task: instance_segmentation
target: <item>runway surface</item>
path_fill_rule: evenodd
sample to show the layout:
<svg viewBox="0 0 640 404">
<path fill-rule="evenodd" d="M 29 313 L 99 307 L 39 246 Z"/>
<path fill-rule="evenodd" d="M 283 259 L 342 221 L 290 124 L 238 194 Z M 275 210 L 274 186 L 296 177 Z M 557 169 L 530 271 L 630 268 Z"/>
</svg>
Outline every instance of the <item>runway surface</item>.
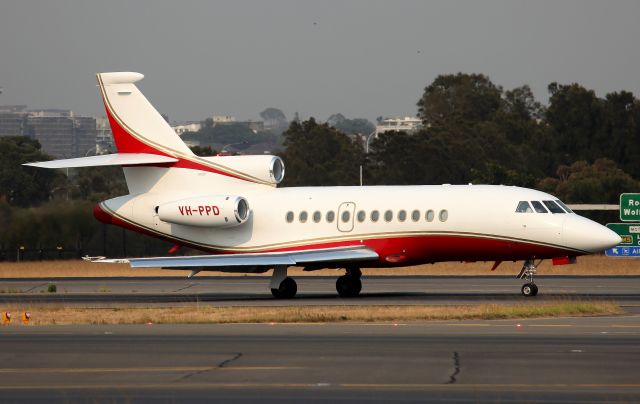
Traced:
<svg viewBox="0 0 640 404">
<path fill-rule="evenodd" d="M 457 277 L 435 276 L 395 276 L 363 277 L 363 291 L 358 299 L 339 299 L 335 290 L 335 277 L 297 277 L 298 296 L 291 300 L 274 300 L 269 290 L 269 277 L 256 277 L 196 277 L 192 279 L 179 278 L 89 278 L 27 279 L 0 279 L 0 303 L 23 302 L 54 302 L 108 304 L 130 303 L 135 304 L 200 302 L 218 305 L 270 305 L 383 304 L 451 304 L 490 300 L 499 301 L 521 301 L 520 288 L 524 281 L 504 276 L 461 276 Z M 640 276 L 597 277 L 567 276 L 541 276 L 536 278 L 541 293 L 535 298 L 539 300 L 570 297 L 611 299 L 631 305 L 640 305 Z M 56 285 L 57 293 L 46 292 L 51 283 Z"/>
<path fill-rule="evenodd" d="M 497 401 L 502 402 L 640 402 L 640 316 L 615 317 L 414 323 L 408 324 L 275 324 L 196 325 L 0 327 L 0 400 L 12 402 L 111 402 L 115 401 L 156 402 L 220 401 L 261 402 L 469 402 Z"/>
</svg>

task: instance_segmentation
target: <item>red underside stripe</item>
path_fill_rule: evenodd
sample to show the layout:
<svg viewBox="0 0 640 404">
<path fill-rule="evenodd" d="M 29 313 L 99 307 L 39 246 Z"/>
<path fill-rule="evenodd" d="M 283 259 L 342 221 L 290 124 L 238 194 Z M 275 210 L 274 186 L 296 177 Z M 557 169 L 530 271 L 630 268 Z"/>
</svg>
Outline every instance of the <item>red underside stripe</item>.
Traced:
<svg viewBox="0 0 640 404">
<path fill-rule="evenodd" d="M 94 216 L 102 222 L 122 227 L 132 231 L 186 246 L 209 253 L 228 254 L 255 252 L 281 252 L 365 245 L 375 251 L 380 257 L 376 263 L 367 262 L 366 267 L 379 266 L 403 266 L 446 261 L 515 261 L 531 259 L 550 259 L 557 257 L 583 255 L 571 250 L 522 242 L 475 237 L 434 235 L 395 237 L 363 240 L 362 243 L 353 240 L 310 244 L 292 247 L 278 248 L 256 251 L 233 252 L 204 247 L 172 238 L 168 236 L 163 236 L 131 224 L 109 214 L 98 205 L 94 209 Z M 397 257 L 407 257 L 398 262 Z"/>
</svg>

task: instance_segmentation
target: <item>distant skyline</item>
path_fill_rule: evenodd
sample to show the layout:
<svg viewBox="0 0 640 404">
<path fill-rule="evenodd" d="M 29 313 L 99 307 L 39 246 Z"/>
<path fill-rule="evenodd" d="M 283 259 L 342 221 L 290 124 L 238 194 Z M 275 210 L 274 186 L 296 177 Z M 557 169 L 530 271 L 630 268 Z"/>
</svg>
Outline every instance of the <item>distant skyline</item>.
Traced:
<svg viewBox="0 0 640 404">
<path fill-rule="evenodd" d="M 312 116 L 324 121 L 335 112 L 350 118 L 415 115 L 417 99 L 438 74 L 463 72 L 487 74 L 494 83 L 508 89 L 529 83 L 539 101 L 548 103 L 547 85 L 554 81 L 565 84 L 576 82 L 603 96 L 609 92 L 627 90 L 640 97 L 640 51 L 636 42 L 640 35 L 640 1 L 541 0 L 537 1 L 407 1 L 352 0 L 304 1 L 295 0 L 171 1 L 27 1 L 3 2 L 0 8 L 0 104 L 25 104 L 32 108 L 66 108 L 84 115 L 101 116 L 105 115 L 95 84 L 95 73 L 109 71 L 138 71 L 146 76 L 139 86 L 151 102 L 173 120 L 200 120 L 212 115 L 232 115 L 240 119 L 259 119 L 259 113 L 267 107 L 281 108 L 290 120 L 297 111 L 303 119 Z"/>
</svg>

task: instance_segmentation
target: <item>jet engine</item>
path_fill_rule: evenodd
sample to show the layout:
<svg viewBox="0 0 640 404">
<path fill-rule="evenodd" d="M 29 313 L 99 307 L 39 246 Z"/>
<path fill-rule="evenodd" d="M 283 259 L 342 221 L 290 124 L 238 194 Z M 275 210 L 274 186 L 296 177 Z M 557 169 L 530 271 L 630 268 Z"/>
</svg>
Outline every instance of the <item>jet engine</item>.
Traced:
<svg viewBox="0 0 640 404">
<path fill-rule="evenodd" d="M 207 160 L 255 178 L 262 182 L 266 182 L 275 185 L 279 184 L 284 178 L 285 170 L 284 163 L 280 157 L 271 155 L 250 155 L 246 156 L 222 156 L 206 157 Z"/>
<path fill-rule="evenodd" d="M 212 196 L 202 196 L 183 199 L 162 204 L 156 207 L 156 211 L 160 220 L 165 222 L 189 226 L 206 227 L 216 227 L 220 228 L 237 226 L 246 222 L 250 215 L 250 210 L 248 202 L 244 197 L 228 195 L 214 195 Z"/>
</svg>

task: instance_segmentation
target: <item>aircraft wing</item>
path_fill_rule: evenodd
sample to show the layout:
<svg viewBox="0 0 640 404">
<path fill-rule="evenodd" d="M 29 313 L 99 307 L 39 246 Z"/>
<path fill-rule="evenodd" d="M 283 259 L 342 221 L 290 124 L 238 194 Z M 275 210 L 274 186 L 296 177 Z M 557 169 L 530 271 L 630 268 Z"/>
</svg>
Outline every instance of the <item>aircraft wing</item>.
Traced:
<svg viewBox="0 0 640 404">
<path fill-rule="evenodd" d="M 284 265 L 288 266 L 338 262 L 348 262 L 377 260 L 379 257 L 377 253 L 365 246 L 353 246 L 322 249 L 281 252 L 228 254 L 189 256 L 155 257 L 147 258 L 109 259 L 102 257 L 85 257 L 85 259 L 93 262 L 112 263 L 129 263 L 132 268 L 143 268 L 156 267 L 180 269 L 196 268 L 235 267 L 270 267 L 278 265 Z"/>
<path fill-rule="evenodd" d="M 117 153 L 85 157 L 38 162 L 22 164 L 28 166 L 44 168 L 72 168 L 102 166 L 122 166 L 169 163 L 178 162 L 176 158 L 156 154 L 136 153 Z"/>
</svg>

